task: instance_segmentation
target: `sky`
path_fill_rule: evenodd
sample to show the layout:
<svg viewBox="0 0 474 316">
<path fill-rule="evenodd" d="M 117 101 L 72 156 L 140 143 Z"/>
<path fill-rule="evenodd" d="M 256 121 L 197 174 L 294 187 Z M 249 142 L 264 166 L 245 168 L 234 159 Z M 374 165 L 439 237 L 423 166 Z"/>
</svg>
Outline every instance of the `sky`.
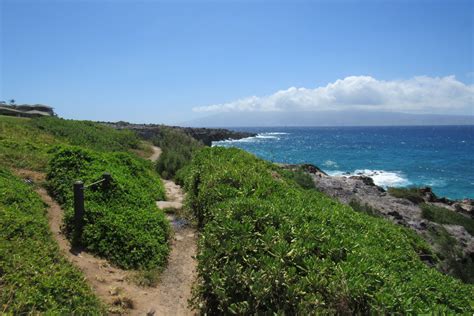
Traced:
<svg viewBox="0 0 474 316">
<path fill-rule="evenodd" d="M 59 116 L 76 119 L 176 124 L 221 111 L 298 111 L 360 109 L 422 113 L 474 115 L 474 1 L 449 0 L 445 1 L 216 1 L 104 1 L 0 0 L 1 37 L 0 56 L 0 100 L 15 99 L 18 104 L 46 104 L 54 107 Z"/>
</svg>

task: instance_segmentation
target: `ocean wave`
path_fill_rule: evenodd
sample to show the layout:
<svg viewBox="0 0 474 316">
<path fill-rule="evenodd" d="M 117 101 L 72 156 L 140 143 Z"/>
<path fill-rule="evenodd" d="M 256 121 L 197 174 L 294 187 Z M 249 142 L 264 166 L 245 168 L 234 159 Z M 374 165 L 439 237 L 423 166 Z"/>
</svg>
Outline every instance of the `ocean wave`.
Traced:
<svg viewBox="0 0 474 316">
<path fill-rule="evenodd" d="M 265 133 L 266 134 L 259 134 L 254 138 L 263 139 L 279 139 L 279 137 L 269 134 Z"/>
<path fill-rule="evenodd" d="M 408 186 L 412 184 L 405 176 L 402 172 L 398 171 L 372 170 L 368 169 L 358 169 L 351 173 L 337 170 L 338 171 L 328 171 L 327 173 L 332 176 L 341 176 L 345 177 L 356 176 L 366 176 L 372 178 L 375 184 L 384 188 L 391 187 L 403 187 Z"/>
<path fill-rule="evenodd" d="M 269 133 L 260 133 L 255 136 L 239 139 L 230 139 L 212 142 L 212 146 L 217 146 L 226 144 L 237 143 L 251 143 L 263 141 L 268 140 L 279 140 L 280 138 L 275 135 L 279 135 L 288 134 L 286 133 L 273 132 Z"/>
<path fill-rule="evenodd" d="M 447 184 L 445 180 L 441 179 L 433 179 L 426 181 L 424 184 L 430 187 L 445 187 Z"/>
<path fill-rule="evenodd" d="M 291 133 L 281 132 L 266 132 L 268 133 L 263 133 L 261 134 L 272 135 L 288 135 Z"/>
<path fill-rule="evenodd" d="M 323 166 L 330 167 L 338 168 L 339 167 L 337 163 L 334 161 L 330 160 L 326 160 L 323 164 Z"/>
</svg>

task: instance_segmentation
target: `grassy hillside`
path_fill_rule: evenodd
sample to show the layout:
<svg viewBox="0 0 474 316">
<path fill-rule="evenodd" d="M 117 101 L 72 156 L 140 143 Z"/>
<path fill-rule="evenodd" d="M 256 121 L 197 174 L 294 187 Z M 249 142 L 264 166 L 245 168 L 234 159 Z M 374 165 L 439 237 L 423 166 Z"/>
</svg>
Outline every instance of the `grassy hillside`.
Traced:
<svg viewBox="0 0 474 316">
<path fill-rule="evenodd" d="M 33 119 L 19 118 L 4 116 L 0 116 L 0 162 L 6 166 L 16 168 L 22 168 L 41 171 L 45 171 L 50 157 L 48 151 L 55 146 L 61 144 L 77 145 L 82 147 L 99 151 L 119 151 L 136 152 L 140 150 L 146 150 L 137 136 L 132 132 L 123 130 L 119 131 L 93 122 L 68 120 L 53 117 L 49 117 Z"/>
<path fill-rule="evenodd" d="M 32 126 L 31 119 L 0 116 L 0 162 L 3 166 L 36 170 L 45 170 L 48 162 L 48 151 L 50 147 L 65 141 L 54 136 Z"/>
<path fill-rule="evenodd" d="M 31 313 L 64 314 L 98 314 L 102 313 L 102 307 L 89 288 L 80 272 L 76 269 L 61 256 L 48 228 L 45 206 L 34 191 L 32 187 L 14 176 L 6 170 L 1 167 L 0 172 L 0 314 L 5 313 L 15 315 Z"/>
<path fill-rule="evenodd" d="M 386 221 L 357 212 L 313 190 L 305 190 L 286 177 L 278 168 L 238 149 L 210 148 L 199 152 L 193 160 L 186 182 L 189 206 L 194 212 L 202 228 L 198 256 L 199 283 L 195 292 L 195 305 L 201 304 L 203 311 L 210 314 L 229 313 L 241 314 L 275 312 L 290 314 L 344 313 L 389 313 L 472 312 L 473 287 L 462 283 L 427 266 L 419 259 L 419 255 L 428 251 L 428 245 L 413 234 Z"/>
<path fill-rule="evenodd" d="M 151 162 L 141 159 L 138 155 L 146 155 L 150 150 L 133 132 L 116 130 L 93 122 L 68 120 L 54 118 L 24 119 L 0 116 L 0 163 L 3 168 L 0 175 L 0 295 L 1 299 L 0 310 L 14 314 L 50 312 L 54 314 L 96 314 L 101 311 L 98 301 L 84 282 L 83 277 L 62 258 L 50 235 L 44 206 L 32 189 L 4 168 L 16 172 L 22 168 L 48 174 L 49 190 L 66 210 L 66 229 L 72 239 L 74 230 L 71 224 L 72 183 L 79 179 L 89 183 L 98 179 L 104 171 L 112 174 L 113 182 L 108 192 L 103 192 L 96 187 L 86 190 L 86 226 L 80 242 L 90 250 L 123 267 L 132 268 L 154 269 L 165 264 L 168 251 L 168 223 L 155 205 L 155 199 L 164 199 L 164 188 Z"/>
<path fill-rule="evenodd" d="M 140 140 L 133 132 L 126 130 L 118 130 L 90 121 L 84 121 L 68 120 L 52 117 L 47 117 L 43 118 L 31 120 L 29 126 L 45 132 L 59 139 L 67 140 L 68 144 L 82 146 L 92 149 L 102 151 L 126 151 L 130 149 L 138 149 L 140 145 Z"/>
</svg>

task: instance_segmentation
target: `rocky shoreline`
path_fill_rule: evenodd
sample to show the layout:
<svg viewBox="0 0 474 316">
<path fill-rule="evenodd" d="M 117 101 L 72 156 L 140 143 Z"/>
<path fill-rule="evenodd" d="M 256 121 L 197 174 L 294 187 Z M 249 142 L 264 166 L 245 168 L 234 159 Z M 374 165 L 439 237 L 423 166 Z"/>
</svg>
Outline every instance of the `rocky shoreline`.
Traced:
<svg viewBox="0 0 474 316">
<path fill-rule="evenodd" d="M 474 238 L 463 226 L 457 225 L 440 224 L 423 217 L 421 205 L 434 205 L 465 216 L 466 220 L 472 220 L 474 216 L 474 199 L 454 200 L 443 198 L 438 198 L 429 187 L 418 188 L 419 200 L 414 202 L 409 199 L 392 196 L 388 191 L 376 185 L 370 177 L 362 176 L 330 176 L 314 165 L 308 164 L 302 165 L 283 165 L 283 167 L 292 170 L 300 169 L 311 176 L 316 189 L 346 204 L 353 206 L 355 205 L 370 211 L 373 216 L 384 218 L 398 225 L 410 228 L 427 241 L 437 255 L 440 261 L 437 263 L 429 257 L 422 258 L 430 265 L 434 265 L 444 273 L 453 274 L 453 264 L 462 268 L 471 269 L 474 258 Z M 450 241 L 450 250 L 446 249 L 446 238 Z M 453 253 L 446 254 L 447 250 Z M 450 236 L 445 236 L 446 232 Z"/>
<path fill-rule="evenodd" d="M 246 132 L 241 132 L 220 128 L 198 128 L 162 125 L 156 124 L 136 124 L 125 122 L 100 122 L 103 124 L 118 129 L 127 129 L 132 130 L 145 139 L 150 139 L 159 134 L 161 128 L 171 128 L 183 131 L 186 134 L 200 141 L 207 146 L 211 146 L 214 141 L 228 140 L 229 139 L 236 140 L 255 136 L 258 134 Z"/>
</svg>

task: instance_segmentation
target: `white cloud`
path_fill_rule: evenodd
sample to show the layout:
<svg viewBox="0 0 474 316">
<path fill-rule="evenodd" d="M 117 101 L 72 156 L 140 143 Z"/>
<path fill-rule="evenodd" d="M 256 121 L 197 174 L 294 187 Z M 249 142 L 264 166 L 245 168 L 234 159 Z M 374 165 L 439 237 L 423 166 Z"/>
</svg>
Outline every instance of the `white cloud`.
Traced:
<svg viewBox="0 0 474 316">
<path fill-rule="evenodd" d="M 474 114 L 474 84 L 467 85 L 457 80 L 454 76 L 438 77 L 419 76 L 406 80 L 384 81 L 368 76 L 351 76 L 336 81 L 325 86 L 312 89 L 292 87 L 286 90 L 281 90 L 271 95 L 262 97 L 253 96 L 227 103 L 192 108 L 194 111 L 201 112 L 257 111 L 317 111 L 358 109 L 384 111 L 396 111 L 410 113 Z"/>
</svg>

